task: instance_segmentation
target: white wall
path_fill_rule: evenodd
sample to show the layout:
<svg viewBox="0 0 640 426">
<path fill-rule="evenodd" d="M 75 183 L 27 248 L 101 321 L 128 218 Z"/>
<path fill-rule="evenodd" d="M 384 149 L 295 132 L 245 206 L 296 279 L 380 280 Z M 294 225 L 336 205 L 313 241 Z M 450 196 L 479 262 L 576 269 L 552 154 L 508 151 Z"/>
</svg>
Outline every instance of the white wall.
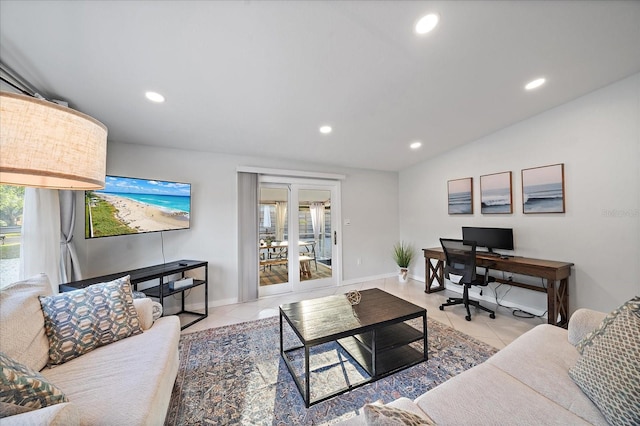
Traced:
<svg viewBox="0 0 640 426">
<path fill-rule="evenodd" d="M 438 237 L 461 237 L 461 226 L 513 227 L 517 255 L 573 262 L 575 264 L 569 286 L 571 311 L 583 307 L 609 311 L 640 292 L 640 73 L 618 82 L 408 169 L 400 172 L 400 236 L 423 248 L 439 246 Z M 522 214 L 521 169 L 557 163 L 565 163 L 566 214 Z M 479 176 L 504 171 L 513 171 L 514 214 L 510 215 L 481 215 Z M 474 177 L 474 215 L 447 215 L 447 179 Z M 514 287 L 504 298 L 505 304 L 525 306 L 537 314 L 546 311 L 545 294 Z M 424 279 L 424 261 L 422 257 L 410 272 L 420 279 Z"/>
<path fill-rule="evenodd" d="M 343 282 L 355 282 L 394 273 L 394 266 L 389 250 L 399 235 L 398 214 L 398 174 L 355 169 L 337 168 L 275 160 L 116 143 L 110 141 L 108 145 L 107 174 L 188 182 L 192 183 L 192 226 L 190 230 L 166 232 L 162 234 L 164 241 L 164 258 L 168 261 L 183 259 L 205 260 L 209 262 L 209 299 L 211 304 L 216 305 L 236 302 L 238 293 L 237 190 L 236 167 L 251 166 L 343 174 L 347 177 L 342 183 L 342 215 L 351 220 L 351 225 L 343 227 Z M 80 219 L 76 226 L 76 243 L 83 273 L 85 278 L 163 263 L 161 233 L 84 240 L 83 200 L 78 200 L 78 212 Z M 357 265 L 358 256 L 363 260 Z"/>
</svg>

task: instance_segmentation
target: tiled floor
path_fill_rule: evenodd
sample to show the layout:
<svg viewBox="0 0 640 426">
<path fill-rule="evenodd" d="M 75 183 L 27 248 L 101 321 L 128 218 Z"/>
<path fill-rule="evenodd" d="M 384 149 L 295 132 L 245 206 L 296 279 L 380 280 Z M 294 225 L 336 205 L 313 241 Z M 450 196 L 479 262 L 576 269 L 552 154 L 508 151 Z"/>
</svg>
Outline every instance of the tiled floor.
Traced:
<svg viewBox="0 0 640 426">
<path fill-rule="evenodd" d="M 360 290 L 376 287 L 416 304 L 426 307 L 428 318 L 434 319 L 500 349 L 528 330 L 539 324 L 546 323 L 545 319 L 536 318 L 524 319 L 513 316 L 511 310 L 501 307 L 496 310 L 496 319 L 490 319 L 487 313 L 471 308 L 472 321 L 465 321 L 466 312 L 463 306 L 457 306 L 447 307 L 443 312 L 438 309 L 439 305 L 450 296 L 460 296 L 455 293 L 447 291 L 428 294 L 424 293 L 424 284 L 410 279 L 407 283 L 399 283 L 396 277 L 370 281 L 352 285 L 322 289 L 301 293 L 267 297 L 254 302 L 229 305 L 217 307 L 209 309 L 209 317 L 185 329 L 182 333 L 188 333 L 204 329 L 264 318 L 278 315 L 278 308 L 280 304 L 335 294 L 345 293 L 353 289 Z M 495 305 L 485 302 L 481 303 L 491 309 L 495 309 Z"/>
</svg>

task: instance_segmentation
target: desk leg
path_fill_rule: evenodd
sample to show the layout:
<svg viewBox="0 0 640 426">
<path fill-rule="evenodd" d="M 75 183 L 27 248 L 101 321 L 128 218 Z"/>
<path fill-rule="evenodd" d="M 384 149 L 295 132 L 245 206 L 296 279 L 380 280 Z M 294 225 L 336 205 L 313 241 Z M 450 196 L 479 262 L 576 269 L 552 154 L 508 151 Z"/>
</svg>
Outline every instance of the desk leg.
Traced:
<svg viewBox="0 0 640 426">
<path fill-rule="evenodd" d="M 547 304 L 548 308 L 547 310 L 548 320 L 548 324 L 556 325 L 557 321 L 557 312 L 555 303 L 556 297 L 555 281 L 553 280 L 547 279 Z"/>
<path fill-rule="evenodd" d="M 553 280 L 547 280 L 548 317 L 548 324 L 555 325 L 564 328 L 568 328 L 568 279 L 564 278 L 557 283 Z"/>
<path fill-rule="evenodd" d="M 436 263 L 434 267 L 431 261 L 433 259 L 425 257 L 425 268 L 426 272 L 425 283 L 425 292 L 430 293 L 440 291 L 445 289 L 444 282 L 444 261 L 436 259 Z M 438 286 L 432 287 L 434 279 L 438 281 Z"/>
<path fill-rule="evenodd" d="M 567 328 L 568 326 L 569 315 L 568 314 L 568 279 L 564 279 L 560 280 L 559 284 L 556 290 L 557 299 L 556 300 L 556 309 L 560 317 L 560 319 L 557 325 L 563 328 Z"/>
</svg>

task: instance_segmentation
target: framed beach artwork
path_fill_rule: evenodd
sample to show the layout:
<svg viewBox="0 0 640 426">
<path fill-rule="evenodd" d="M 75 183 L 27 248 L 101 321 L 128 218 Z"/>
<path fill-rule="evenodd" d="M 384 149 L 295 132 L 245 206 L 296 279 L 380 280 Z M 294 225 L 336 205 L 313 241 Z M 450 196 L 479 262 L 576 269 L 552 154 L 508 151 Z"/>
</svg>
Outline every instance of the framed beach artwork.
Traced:
<svg viewBox="0 0 640 426">
<path fill-rule="evenodd" d="M 523 212 L 524 213 L 565 213 L 564 163 L 527 169 L 522 170 Z"/>
<path fill-rule="evenodd" d="M 453 180 L 449 180 L 447 183 L 448 189 L 448 214 L 473 214 L 473 178 L 469 177 L 470 178 L 465 178 Z"/>
<path fill-rule="evenodd" d="M 513 213 L 512 200 L 512 171 L 480 176 L 481 206 L 481 214 L 509 214 Z"/>
</svg>

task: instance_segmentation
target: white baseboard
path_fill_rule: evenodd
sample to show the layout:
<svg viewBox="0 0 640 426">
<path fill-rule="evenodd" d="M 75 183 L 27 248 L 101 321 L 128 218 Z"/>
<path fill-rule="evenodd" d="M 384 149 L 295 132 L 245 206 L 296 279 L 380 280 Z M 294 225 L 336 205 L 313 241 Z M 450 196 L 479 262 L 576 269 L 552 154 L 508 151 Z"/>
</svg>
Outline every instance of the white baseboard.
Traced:
<svg viewBox="0 0 640 426">
<path fill-rule="evenodd" d="M 507 301 L 501 300 L 499 305 L 514 309 L 518 309 L 540 316 L 547 318 L 546 309 L 541 309 L 525 305 L 512 301 Z M 493 304 L 497 303 L 494 296 L 484 294 L 481 296 L 475 293 L 471 293 L 472 298 L 475 299 L 488 302 Z M 450 285 L 445 281 L 445 289 L 461 294 L 463 293 L 462 286 L 456 285 Z M 420 282 L 425 283 L 425 279 L 424 276 L 410 275 L 410 278 Z M 492 292 L 494 290 L 487 290 L 488 292 Z M 508 285 L 507 283 L 502 285 Z"/>
<path fill-rule="evenodd" d="M 209 309 L 221 306 L 236 304 L 238 303 L 238 298 L 229 298 L 227 299 L 209 301 L 208 306 Z M 185 303 L 185 310 L 199 312 L 203 312 L 205 308 L 205 302 L 195 302 L 193 303 Z M 166 307 L 169 313 L 179 309 L 179 303 L 177 300 L 175 304 L 168 303 Z M 165 302 L 170 299 L 166 298 Z"/>
<path fill-rule="evenodd" d="M 539 316 L 544 316 L 542 317 L 547 318 L 546 310 L 541 310 L 534 307 L 523 305 L 516 302 L 511 301 L 507 301 L 501 300 L 500 305 L 510 308 L 515 309 L 519 309 L 526 312 Z M 482 296 L 475 292 L 470 292 L 470 298 L 476 300 L 483 301 L 494 304 L 496 303 L 496 299 L 491 295 L 485 294 L 492 291 L 483 286 L 485 290 Z M 459 294 L 462 294 L 463 292 L 462 286 L 454 285 L 447 286 L 447 284 L 445 284 L 446 289 Z"/>
<path fill-rule="evenodd" d="M 399 274 L 396 273 L 392 273 L 388 274 L 385 274 L 373 276 L 354 278 L 356 279 L 344 280 L 337 285 L 339 286 L 344 286 L 362 283 L 362 282 L 371 281 L 388 278 L 395 277 Z"/>
<path fill-rule="evenodd" d="M 347 286 L 364 282 L 398 277 L 396 272 L 357 278 L 343 281 L 338 283 L 338 287 Z M 545 313 L 545 310 L 541 310 L 512 301 L 507 301 L 501 300 L 499 304 L 515 309 L 520 309 L 524 311 L 529 312 L 535 315 L 541 315 Z M 239 303 L 237 297 L 210 301 L 208 307 L 211 308 Z M 484 294 L 481 296 L 475 292 L 471 293 L 472 298 L 490 303 L 495 304 L 495 298 L 491 293 L 492 290 L 486 289 Z M 187 303 L 185 306 L 186 310 L 200 312 L 204 310 L 204 302 L 198 302 L 196 303 Z M 462 295 L 462 287 L 457 285 L 445 284 L 446 289 Z M 424 276 L 412 275 L 408 277 L 419 282 L 425 283 Z M 174 309 L 178 307 L 176 302 L 175 306 L 170 304 L 168 307 Z"/>
</svg>

